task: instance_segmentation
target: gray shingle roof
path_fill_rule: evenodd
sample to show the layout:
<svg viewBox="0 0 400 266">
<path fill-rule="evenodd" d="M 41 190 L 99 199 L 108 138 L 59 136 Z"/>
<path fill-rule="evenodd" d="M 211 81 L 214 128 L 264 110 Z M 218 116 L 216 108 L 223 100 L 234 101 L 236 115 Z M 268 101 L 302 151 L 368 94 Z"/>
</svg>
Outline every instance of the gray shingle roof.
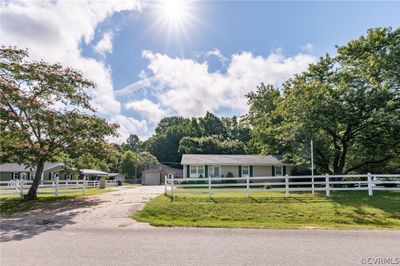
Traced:
<svg viewBox="0 0 400 266">
<path fill-rule="evenodd" d="M 106 172 L 94 169 L 82 169 L 79 171 L 83 174 L 88 175 L 105 176 L 108 176 L 108 173 Z"/>
<path fill-rule="evenodd" d="M 35 171 L 36 167 L 34 167 L 30 168 L 23 164 L 13 163 L 3 163 L 5 164 L 0 164 L 0 172 L 26 172 Z M 64 166 L 64 164 L 59 162 L 51 163 L 46 162 L 44 165 L 44 170 L 50 169 L 56 166 L 60 165 Z"/>
<path fill-rule="evenodd" d="M 212 154 L 183 154 L 181 162 L 182 165 L 205 164 L 214 165 L 218 164 L 219 165 L 292 165 L 284 161 L 277 156 L 267 155 L 234 155 Z"/>
<path fill-rule="evenodd" d="M 169 172 L 175 173 L 177 175 L 182 175 L 184 170 L 175 168 L 162 164 L 157 164 L 153 166 L 142 171 L 142 173 L 155 172 L 160 172 L 162 170 Z"/>
</svg>

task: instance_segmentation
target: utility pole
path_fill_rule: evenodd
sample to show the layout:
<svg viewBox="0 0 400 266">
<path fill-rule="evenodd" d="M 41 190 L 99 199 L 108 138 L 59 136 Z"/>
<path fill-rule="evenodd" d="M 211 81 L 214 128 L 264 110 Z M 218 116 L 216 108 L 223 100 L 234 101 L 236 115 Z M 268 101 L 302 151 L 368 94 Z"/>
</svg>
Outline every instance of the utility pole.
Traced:
<svg viewBox="0 0 400 266">
<path fill-rule="evenodd" d="M 313 156 L 314 158 L 313 145 L 313 140 L 311 140 L 311 167 L 312 183 L 312 194 L 314 194 L 314 160 Z"/>
<path fill-rule="evenodd" d="M 136 147 L 136 160 L 135 175 L 135 183 L 137 182 L 138 178 L 138 158 L 139 154 L 138 151 L 138 147 Z"/>
</svg>

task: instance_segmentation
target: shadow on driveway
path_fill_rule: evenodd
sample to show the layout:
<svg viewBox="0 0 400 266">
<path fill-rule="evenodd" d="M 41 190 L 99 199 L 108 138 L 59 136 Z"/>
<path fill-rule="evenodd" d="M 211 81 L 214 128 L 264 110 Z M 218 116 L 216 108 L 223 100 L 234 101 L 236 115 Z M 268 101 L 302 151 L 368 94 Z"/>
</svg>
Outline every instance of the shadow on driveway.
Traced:
<svg viewBox="0 0 400 266">
<path fill-rule="evenodd" d="M 74 224 L 73 218 L 78 215 L 86 212 L 103 202 L 102 198 L 95 197 L 91 198 L 77 198 L 57 201 L 34 210 L 10 216 L 2 217 L 0 221 L 0 241 L 3 242 L 26 239 L 45 232 L 55 230 L 64 227 L 64 226 Z"/>
</svg>

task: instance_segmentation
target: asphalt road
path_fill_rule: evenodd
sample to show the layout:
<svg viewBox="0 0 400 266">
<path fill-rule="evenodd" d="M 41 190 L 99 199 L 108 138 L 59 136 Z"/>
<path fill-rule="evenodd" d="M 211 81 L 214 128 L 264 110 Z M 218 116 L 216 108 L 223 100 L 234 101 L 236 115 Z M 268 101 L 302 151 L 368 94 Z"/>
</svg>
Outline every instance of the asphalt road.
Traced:
<svg viewBox="0 0 400 266">
<path fill-rule="evenodd" d="M 1 244 L 1 265 L 143 265 L 362 265 L 363 259 L 374 258 L 392 258 L 393 263 L 400 255 L 400 232 L 388 231 L 348 231 L 326 230 L 257 230 L 235 229 L 196 229 L 174 228 L 141 228 L 87 229 L 69 228 L 42 233 L 31 238 L 18 241 L 9 241 Z"/>
<path fill-rule="evenodd" d="M 287 230 L 170 228 L 156 228 L 143 223 L 138 223 L 127 217 L 144 206 L 146 201 L 163 192 L 163 187 L 141 187 L 133 189 L 124 189 L 83 200 L 75 200 L 25 214 L 1 219 L 0 266 L 11 265 L 143 265 L 364 265 L 383 265 L 385 260 L 393 264 L 400 264 L 400 231 L 352 230 Z"/>
</svg>

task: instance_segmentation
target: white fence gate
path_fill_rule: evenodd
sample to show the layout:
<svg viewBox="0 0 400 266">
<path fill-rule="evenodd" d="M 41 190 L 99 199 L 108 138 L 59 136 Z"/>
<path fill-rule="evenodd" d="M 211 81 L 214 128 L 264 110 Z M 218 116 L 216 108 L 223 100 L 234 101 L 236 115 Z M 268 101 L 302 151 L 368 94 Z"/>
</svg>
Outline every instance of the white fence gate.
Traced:
<svg viewBox="0 0 400 266">
<path fill-rule="evenodd" d="M 285 192 L 285 197 L 289 196 L 290 192 L 308 191 L 314 194 L 315 191 L 324 191 L 329 198 L 331 191 L 356 191 L 363 190 L 368 191 L 369 196 L 373 196 L 373 191 L 382 190 L 400 190 L 400 174 L 391 175 L 379 174 L 373 174 L 369 173 L 364 175 L 328 175 L 302 176 L 287 176 L 249 177 L 235 177 L 231 178 L 219 177 L 197 178 L 174 178 L 173 176 L 165 179 L 165 194 L 169 194 L 174 198 L 176 193 L 208 193 L 210 197 L 214 192 L 245 192 L 248 198 L 251 192 Z M 195 188 L 193 189 L 177 189 L 178 188 Z"/>
</svg>

